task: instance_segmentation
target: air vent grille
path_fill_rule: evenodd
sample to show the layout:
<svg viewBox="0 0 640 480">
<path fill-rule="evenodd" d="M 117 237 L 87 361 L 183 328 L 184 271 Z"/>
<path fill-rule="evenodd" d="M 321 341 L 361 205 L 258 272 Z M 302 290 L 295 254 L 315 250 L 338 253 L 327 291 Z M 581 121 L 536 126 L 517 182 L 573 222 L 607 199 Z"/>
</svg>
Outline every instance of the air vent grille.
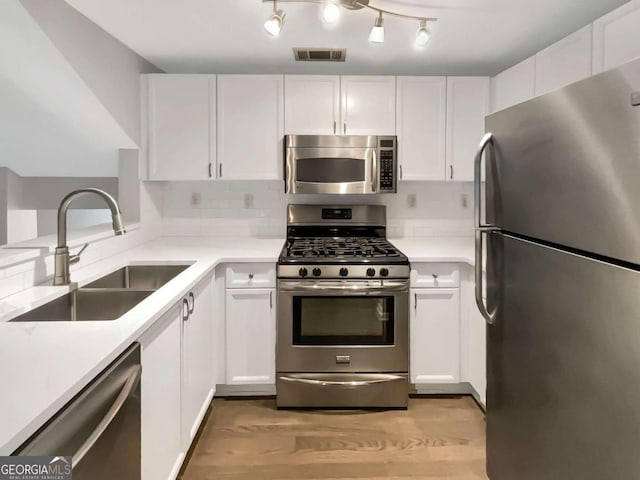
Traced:
<svg viewBox="0 0 640 480">
<path fill-rule="evenodd" d="M 295 60 L 297 61 L 342 62 L 346 61 L 346 48 L 338 49 L 305 48 L 295 48 L 293 49 Z"/>
</svg>

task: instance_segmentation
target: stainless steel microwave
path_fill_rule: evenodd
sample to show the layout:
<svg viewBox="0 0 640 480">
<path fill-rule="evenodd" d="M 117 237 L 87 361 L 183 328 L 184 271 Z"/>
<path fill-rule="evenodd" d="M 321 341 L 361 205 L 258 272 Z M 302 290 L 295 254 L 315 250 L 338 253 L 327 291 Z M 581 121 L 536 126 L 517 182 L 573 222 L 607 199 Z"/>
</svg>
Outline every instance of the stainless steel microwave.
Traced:
<svg viewBox="0 0 640 480">
<path fill-rule="evenodd" d="M 285 140 L 285 192 L 295 194 L 363 194 L 396 193 L 397 189 L 397 136 L 333 135 L 286 135 Z"/>
</svg>

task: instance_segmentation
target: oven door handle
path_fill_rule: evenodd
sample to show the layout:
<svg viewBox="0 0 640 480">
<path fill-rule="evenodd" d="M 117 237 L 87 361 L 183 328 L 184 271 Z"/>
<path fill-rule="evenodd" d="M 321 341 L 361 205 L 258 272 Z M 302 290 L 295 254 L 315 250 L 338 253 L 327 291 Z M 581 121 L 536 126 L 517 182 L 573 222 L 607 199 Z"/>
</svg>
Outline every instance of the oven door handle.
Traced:
<svg viewBox="0 0 640 480">
<path fill-rule="evenodd" d="M 375 379 L 367 380 L 341 381 L 327 380 L 315 379 L 300 377 L 294 377 L 282 376 L 278 378 L 284 382 L 309 384 L 316 386 L 334 386 L 351 387 L 364 386 L 376 384 L 385 383 L 401 380 L 405 380 L 406 377 L 388 374 L 380 374 Z"/>
</svg>

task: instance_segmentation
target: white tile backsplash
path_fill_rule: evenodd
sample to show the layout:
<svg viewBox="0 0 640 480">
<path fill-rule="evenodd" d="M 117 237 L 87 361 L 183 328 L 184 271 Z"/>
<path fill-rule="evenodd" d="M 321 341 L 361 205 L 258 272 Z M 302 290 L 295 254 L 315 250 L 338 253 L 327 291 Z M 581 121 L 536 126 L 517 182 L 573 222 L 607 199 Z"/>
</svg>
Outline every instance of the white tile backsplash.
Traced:
<svg viewBox="0 0 640 480">
<path fill-rule="evenodd" d="M 472 215 L 472 183 L 445 182 L 401 182 L 397 194 L 369 196 L 349 195 L 340 196 L 322 195 L 284 195 L 283 181 L 218 181 L 214 182 L 169 182 L 162 184 L 162 193 L 155 192 L 162 197 L 160 210 L 163 218 L 163 234 L 171 236 L 185 235 L 192 236 L 226 236 L 249 235 L 259 237 L 285 237 L 286 207 L 288 203 L 322 204 L 384 204 L 387 208 L 389 237 L 440 236 L 469 236 L 473 234 Z M 248 194 L 253 197 L 250 207 L 246 207 Z M 192 201 L 195 195 L 200 200 L 195 206 Z M 410 196 L 416 200 L 411 203 Z"/>
</svg>

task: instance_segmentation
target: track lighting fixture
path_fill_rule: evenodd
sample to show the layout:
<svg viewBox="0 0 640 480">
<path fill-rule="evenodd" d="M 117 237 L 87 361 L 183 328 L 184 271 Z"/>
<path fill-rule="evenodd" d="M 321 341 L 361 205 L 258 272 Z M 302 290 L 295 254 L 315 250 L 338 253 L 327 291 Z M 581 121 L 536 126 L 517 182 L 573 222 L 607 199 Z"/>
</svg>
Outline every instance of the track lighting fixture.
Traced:
<svg viewBox="0 0 640 480">
<path fill-rule="evenodd" d="M 322 19 L 325 23 L 330 24 L 335 23 L 339 18 L 341 8 L 355 11 L 364 9 L 368 9 L 377 12 L 377 16 L 369 35 L 369 42 L 374 43 L 383 43 L 385 40 L 385 31 L 383 15 L 420 21 L 415 40 L 416 47 L 424 47 L 429 41 L 431 37 L 431 32 L 428 26 L 428 22 L 434 22 L 438 20 L 437 18 L 418 16 L 399 13 L 383 9 L 370 4 L 370 0 L 278 0 L 282 2 L 303 3 L 311 3 L 323 5 L 322 14 Z M 274 36 L 278 36 L 282 28 L 285 15 L 282 10 L 277 9 L 277 0 L 262 0 L 263 3 L 272 2 L 273 6 L 273 12 L 265 22 L 264 27 L 268 33 Z"/>
<path fill-rule="evenodd" d="M 324 22 L 330 24 L 334 23 L 339 19 L 340 13 L 339 7 L 335 0 L 328 0 L 325 5 L 323 9 L 322 17 Z"/>
<path fill-rule="evenodd" d="M 370 32 L 369 38 L 369 42 L 376 43 L 383 43 L 385 38 L 385 32 L 383 24 L 383 16 L 382 12 L 380 12 Z"/>
<path fill-rule="evenodd" d="M 431 33 L 427 26 L 427 20 L 421 19 L 416 35 L 415 43 L 417 47 L 424 47 L 430 41 Z"/>
<path fill-rule="evenodd" d="M 279 36 L 281 30 L 284 22 L 285 15 L 282 10 L 277 10 L 277 2 L 274 0 L 273 3 L 273 12 L 267 19 L 264 23 L 264 28 L 270 35 L 275 36 Z"/>
</svg>

